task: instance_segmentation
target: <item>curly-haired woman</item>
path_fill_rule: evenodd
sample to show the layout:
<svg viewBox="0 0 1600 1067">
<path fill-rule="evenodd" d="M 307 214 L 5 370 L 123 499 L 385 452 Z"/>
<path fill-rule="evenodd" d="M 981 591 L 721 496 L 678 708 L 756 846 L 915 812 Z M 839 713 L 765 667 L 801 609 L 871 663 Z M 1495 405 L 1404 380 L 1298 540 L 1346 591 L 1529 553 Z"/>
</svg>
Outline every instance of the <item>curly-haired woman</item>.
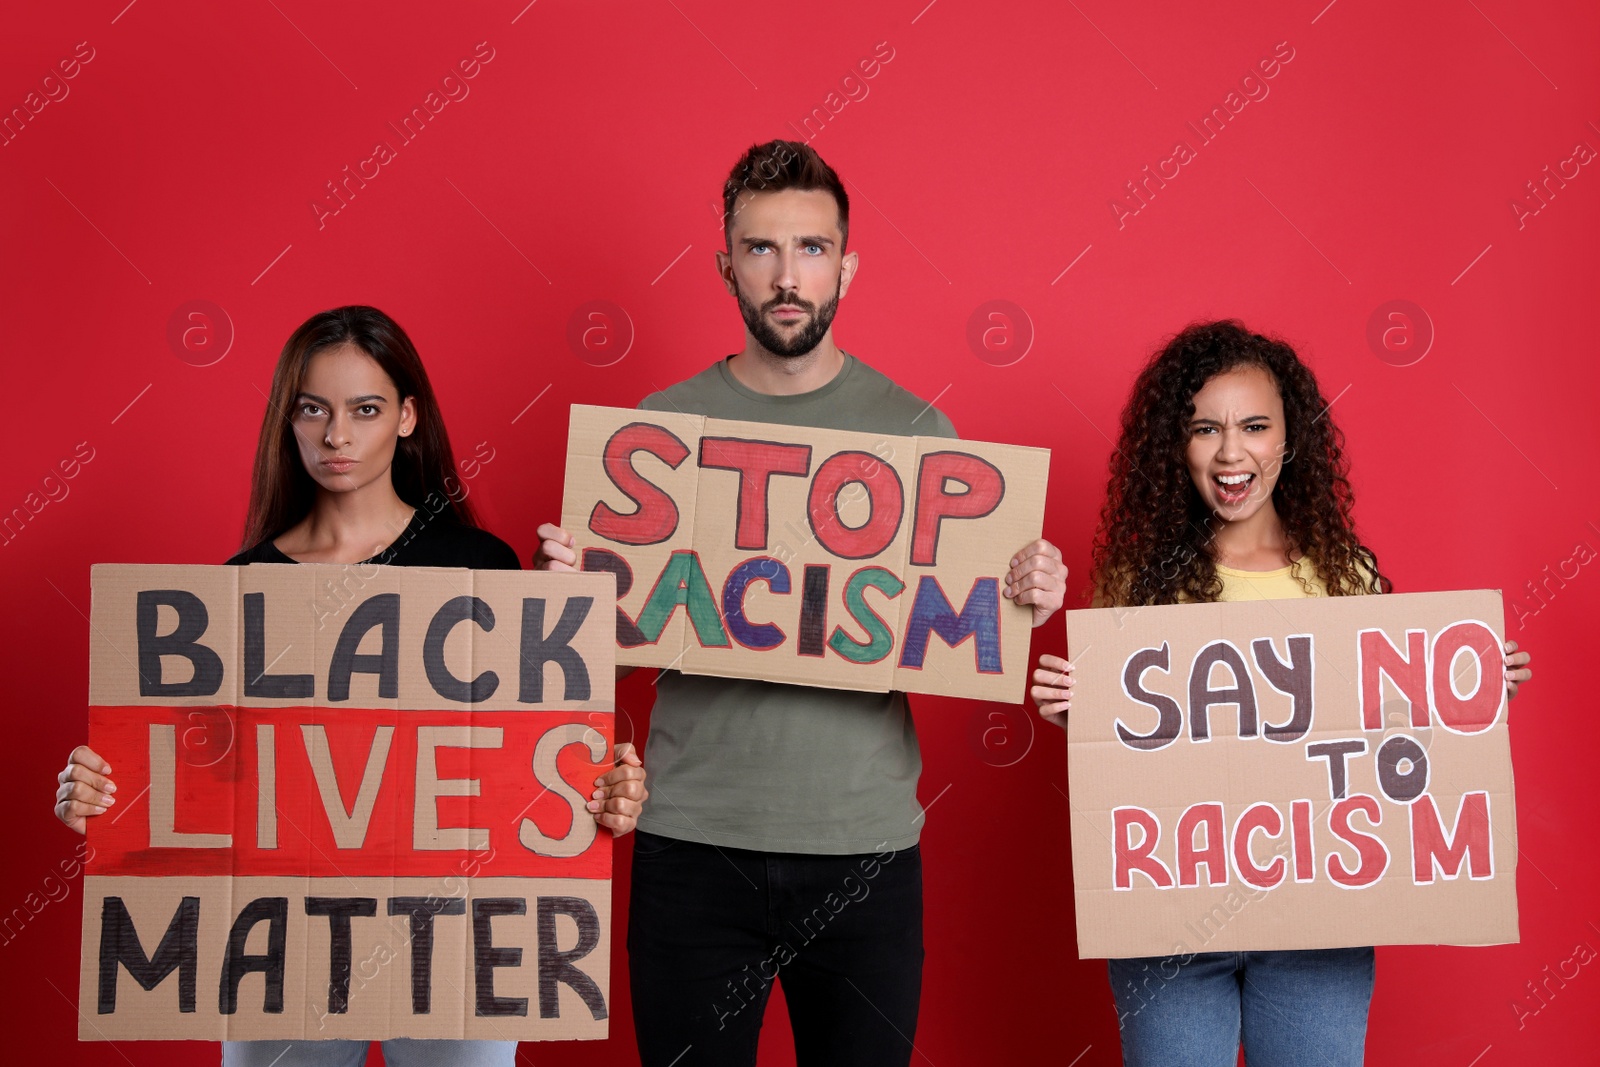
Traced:
<svg viewBox="0 0 1600 1067">
<path fill-rule="evenodd" d="M 1094 601 L 1099 607 L 1377 594 L 1392 591 L 1373 553 L 1356 535 L 1343 441 L 1313 374 L 1287 343 L 1251 332 L 1235 320 L 1193 324 L 1172 338 L 1142 369 L 1126 406 L 1093 552 Z M 1163 959 L 1110 959 L 1126 1067 L 1233 1067 L 1242 1043 L 1250 1067 L 1301 1064 L 1348 1067 L 1361 1064 L 1374 974 L 1373 948 L 1207 953 Z M 1033 698 L 1044 718 L 1064 726 L 1071 703 L 1073 666 L 1061 657 L 1044 655 L 1034 675 Z M 1506 643 L 1506 685 L 1511 694 L 1530 677 L 1529 655 Z M 1160 995 L 1150 996 L 1139 984 L 1153 972 L 1161 977 Z"/>
</svg>

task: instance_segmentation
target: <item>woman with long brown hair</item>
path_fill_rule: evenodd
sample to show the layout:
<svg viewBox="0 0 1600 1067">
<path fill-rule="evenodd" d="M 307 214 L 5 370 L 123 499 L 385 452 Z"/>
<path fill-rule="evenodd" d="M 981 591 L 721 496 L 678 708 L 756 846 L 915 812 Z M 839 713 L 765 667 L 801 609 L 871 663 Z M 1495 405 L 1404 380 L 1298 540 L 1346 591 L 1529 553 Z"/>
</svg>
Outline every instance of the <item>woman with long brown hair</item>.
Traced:
<svg viewBox="0 0 1600 1067">
<path fill-rule="evenodd" d="M 409 558 L 421 548 L 450 542 L 464 561 L 447 565 L 513 569 L 521 565 L 508 545 L 480 528 L 458 476 L 446 427 L 420 357 L 400 325 L 375 307 L 349 306 L 315 315 L 292 334 L 275 369 L 254 463 L 243 549 L 230 563 L 285 562 L 284 556 L 307 562 L 341 562 L 324 556 L 340 555 L 338 541 L 354 540 L 348 548 L 375 556 L 387 551 L 390 563 Z M 330 397 L 318 385 L 322 379 L 348 393 Z"/>
<path fill-rule="evenodd" d="M 393 319 L 373 307 L 349 306 L 316 314 L 292 333 L 277 362 L 258 443 L 243 548 L 227 563 L 317 563 L 519 569 L 519 560 L 508 544 L 479 527 L 460 481 L 444 422 L 421 360 L 407 335 Z M 223 1042 L 223 1062 L 231 1067 L 356 1067 L 368 1057 L 365 1041 Z M 110 767 L 100 754 L 80 745 L 59 777 L 54 813 L 69 827 L 83 833 L 87 819 L 104 813 L 116 802 Z M 507 1067 L 515 1058 L 516 1042 L 396 1039 L 383 1042 L 385 1061 L 393 1067 Z M 588 806 L 596 821 L 617 836 L 632 831 L 646 794 L 639 757 L 625 744 L 618 747 L 616 768 L 598 778 Z"/>
<path fill-rule="evenodd" d="M 1314 375 L 1287 343 L 1251 332 L 1234 320 L 1193 324 L 1172 338 L 1140 371 L 1124 412 L 1093 552 L 1094 603 L 1108 607 L 1376 594 L 1393 590 L 1374 553 L 1357 535 L 1343 441 Z M 1205 953 L 1108 961 L 1126 1067 L 1233 1067 L 1242 1044 L 1250 1067 L 1356 1067 L 1362 1062 L 1374 972 L 1372 947 L 1294 951 Z M 1060 656 L 1044 655 L 1030 692 L 1043 717 L 1064 726 L 1071 705 L 1073 666 Z M 1506 643 L 1507 692 L 1531 677 L 1528 654 Z"/>
</svg>

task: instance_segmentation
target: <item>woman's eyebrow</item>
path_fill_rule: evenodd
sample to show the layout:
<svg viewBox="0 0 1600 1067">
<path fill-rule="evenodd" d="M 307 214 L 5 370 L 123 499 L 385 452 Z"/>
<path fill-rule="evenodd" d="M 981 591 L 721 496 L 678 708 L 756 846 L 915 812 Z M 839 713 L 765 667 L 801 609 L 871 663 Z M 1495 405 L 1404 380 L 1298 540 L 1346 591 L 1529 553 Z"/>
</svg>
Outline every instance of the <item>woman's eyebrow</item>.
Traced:
<svg viewBox="0 0 1600 1067">
<path fill-rule="evenodd" d="M 364 403 L 376 400 L 385 402 L 388 398 L 381 394 L 366 394 L 346 399 L 346 405 L 352 405 Z"/>
<path fill-rule="evenodd" d="M 1236 421 L 1241 424 L 1247 424 L 1255 422 L 1270 421 L 1271 416 L 1262 414 L 1242 416 Z M 1195 417 L 1190 420 L 1188 425 L 1224 425 L 1221 421 L 1207 417 Z"/>
</svg>

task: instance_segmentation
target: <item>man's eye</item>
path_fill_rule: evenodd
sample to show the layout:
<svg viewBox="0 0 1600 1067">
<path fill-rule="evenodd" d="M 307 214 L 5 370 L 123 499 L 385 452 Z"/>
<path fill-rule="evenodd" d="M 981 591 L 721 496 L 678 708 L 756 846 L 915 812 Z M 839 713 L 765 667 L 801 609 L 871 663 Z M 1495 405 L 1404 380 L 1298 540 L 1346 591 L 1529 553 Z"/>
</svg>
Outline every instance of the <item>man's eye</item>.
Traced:
<svg viewBox="0 0 1600 1067">
<path fill-rule="evenodd" d="M 805 246 L 806 251 L 813 254 L 820 254 L 824 251 L 821 246 L 813 244 Z"/>
<path fill-rule="evenodd" d="M 766 245 L 753 245 L 749 247 L 752 254 L 759 254 L 770 250 L 770 246 Z"/>
</svg>

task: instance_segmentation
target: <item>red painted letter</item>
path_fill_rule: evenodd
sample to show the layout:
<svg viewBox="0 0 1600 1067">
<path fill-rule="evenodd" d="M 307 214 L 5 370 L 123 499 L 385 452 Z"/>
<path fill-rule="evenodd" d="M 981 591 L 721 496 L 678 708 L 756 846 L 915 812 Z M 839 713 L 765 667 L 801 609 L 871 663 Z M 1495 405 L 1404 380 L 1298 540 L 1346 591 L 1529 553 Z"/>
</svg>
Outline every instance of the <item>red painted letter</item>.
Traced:
<svg viewBox="0 0 1600 1067">
<path fill-rule="evenodd" d="M 1358 670 L 1362 725 L 1364 730 L 1380 730 L 1384 728 L 1382 712 L 1382 676 L 1386 674 L 1394 682 L 1410 705 L 1410 724 L 1415 727 L 1429 726 L 1427 682 L 1427 636 L 1424 630 L 1407 630 L 1407 651 L 1403 656 L 1381 629 L 1361 630 L 1358 636 Z"/>
<path fill-rule="evenodd" d="M 1356 830 L 1349 825 L 1350 815 L 1357 810 L 1363 812 L 1373 827 L 1381 823 L 1381 810 L 1376 799 L 1368 794 L 1355 794 L 1336 803 L 1329 814 L 1329 826 L 1334 835 L 1346 843 L 1355 847 L 1359 856 L 1359 864 L 1355 872 L 1347 869 L 1338 851 L 1329 851 L 1326 867 L 1329 878 L 1347 888 L 1362 888 L 1376 883 L 1386 870 L 1390 859 L 1387 847 L 1378 836 Z"/>
<path fill-rule="evenodd" d="M 1312 807 L 1310 800 L 1296 799 L 1291 802 L 1291 836 L 1295 866 L 1295 882 L 1311 882 L 1315 874 L 1315 856 L 1311 822 Z"/>
<path fill-rule="evenodd" d="M 703 468 L 738 471 L 739 481 L 735 543 L 739 550 L 766 551 L 768 539 L 768 486 L 773 475 L 804 476 L 810 471 L 811 446 L 728 438 L 706 437 L 700 441 L 699 465 Z"/>
<path fill-rule="evenodd" d="M 854 560 L 869 559 L 881 554 L 897 536 L 903 515 L 903 491 L 898 472 L 868 452 L 844 451 L 831 456 L 818 469 L 809 494 L 807 512 L 811 528 L 824 548 L 837 557 Z M 842 488 L 853 483 L 860 484 L 868 494 L 869 518 L 860 527 L 846 526 L 839 515 L 838 498 Z"/>
<path fill-rule="evenodd" d="M 1262 830 L 1270 839 L 1280 836 L 1283 829 L 1282 814 L 1273 804 L 1261 801 L 1247 809 L 1236 822 L 1232 844 L 1235 867 L 1243 881 L 1258 888 L 1272 889 L 1286 878 L 1287 864 L 1281 855 L 1275 856 L 1264 868 L 1256 865 L 1251 852 L 1251 840 L 1255 831 Z"/>
<path fill-rule="evenodd" d="M 1453 835 L 1444 829 L 1431 794 L 1424 793 L 1410 807 L 1414 883 L 1421 885 L 1435 882 L 1435 867 L 1446 880 L 1458 878 L 1465 860 L 1470 879 L 1486 879 L 1494 877 L 1489 799 L 1486 791 L 1464 793 L 1459 804 Z"/>
<path fill-rule="evenodd" d="M 1493 725 L 1505 700 L 1504 661 L 1499 638 L 1482 622 L 1468 620 L 1455 623 L 1440 632 L 1434 640 L 1432 652 L 1433 701 L 1441 724 L 1453 731 L 1466 734 L 1482 732 Z M 1475 659 L 1476 688 L 1465 697 L 1459 695 L 1454 681 L 1459 676 L 1454 667 L 1460 652 L 1469 650 Z"/>
<path fill-rule="evenodd" d="M 596 503 L 589 519 L 589 530 L 613 542 L 633 545 L 657 544 L 667 540 L 677 529 L 679 512 L 671 496 L 640 475 L 632 466 L 632 456 L 639 451 L 649 452 L 675 470 L 689 454 L 685 443 L 665 428 L 650 423 L 632 423 L 618 429 L 607 442 L 603 456 L 604 467 L 613 484 L 638 506 L 632 513 L 620 514 L 603 501 Z"/>
<path fill-rule="evenodd" d="M 923 455 L 919 468 L 910 564 L 921 566 L 935 566 L 941 522 L 947 518 L 980 518 L 993 512 L 1004 496 L 1004 479 L 999 469 L 979 457 L 965 453 L 945 451 Z M 947 492 L 947 484 L 952 480 L 966 487 L 961 493 Z"/>
<path fill-rule="evenodd" d="M 1113 810 L 1113 835 L 1114 888 L 1124 890 L 1132 889 L 1131 877 L 1134 871 L 1144 874 L 1159 888 L 1170 888 L 1173 883 L 1171 874 L 1162 862 L 1152 854 L 1158 842 L 1160 832 L 1159 823 L 1153 814 L 1144 809 L 1135 807 L 1118 807 Z M 1131 826 L 1139 826 L 1142 835 L 1137 845 L 1129 841 Z"/>
<path fill-rule="evenodd" d="M 1203 863 L 1207 870 L 1207 884 L 1212 886 L 1227 884 L 1226 837 L 1224 826 L 1222 804 L 1215 802 L 1205 802 L 1190 806 L 1181 816 L 1177 829 L 1178 882 L 1180 886 L 1198 886 L 1198 866 Z M 1206 837 L 1204 846 L 1197 850 L 1194 845 L 1194 832 L 1200 826 L 1204 827 Z"/>
</svg>

